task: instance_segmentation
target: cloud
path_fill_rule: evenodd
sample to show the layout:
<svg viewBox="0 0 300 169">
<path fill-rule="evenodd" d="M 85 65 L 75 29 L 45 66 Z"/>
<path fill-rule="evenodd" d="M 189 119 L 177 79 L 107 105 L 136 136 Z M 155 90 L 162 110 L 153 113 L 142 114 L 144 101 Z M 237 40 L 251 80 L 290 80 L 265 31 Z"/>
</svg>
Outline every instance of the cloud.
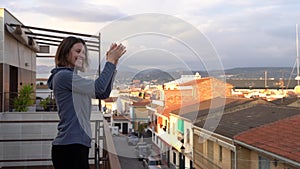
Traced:
<svg viewBox="0 0 300 169">
<path fill-rule="evenodd" d="M 45 20 L 50 23 L 44 25 L 61 28 L 59 26 L 67 29 L 72 30 L 82 25 L 80 31 L 90 29 L 101 22 L 109 23 L 123 17 L 147 12 L 160 13 L 178 17 L 182 21 L 175 24 L 162 24 L 158 23 L 150 25 L 147 23 L 153 23 L 158 18 L 142 18 L 136 22 L 132 22 L 128 20 L 124 21 L 123 27 L 110 28 L 110 31 L 104 30 L 103 34 L 103 48 L 106 49 L 109 44 L 117 39 L 121 32 L 126 32 L 131 35 L 135 33 L 135 28 L 140 27 L 144 28 L 149 31 L 167 33 L 176 33 L 177 38 L 195 42 L 196 39 L 191 30 L 186 28 L 183 22 L 189 23 L 196 28 L 213 44 L 219 55 L 225 68 L 249 66 L 293 66 L 295 57 L 295 24 L 299 22 L 300 14 L 299 10 L 300 6 L 300 1 L 296 0 L 269 0 L 265 1 L 257 0 L 234 0 L 230 1 L 220 0 L 190 0 L 186 1 L 160 0 L 155 0 L 151 1 L 145 0 L 128 0 L 120 1 L 116 0 L 104 1 L 91 0 L 87 2 L 82 0 L 63 2 L 59 0 L 44 1 L 32 0 L 25 1 L 7 1 L 3 4 L 13 10 L 11 13 L 24 14 L 27 18 L 22 18 L 22 22 L 29 20 L 37 26 L 41 24 Z M 161 39 L 156 39 L 152 41 L 147 38 L 149 42 L 175 53 L 188 63 L 192 63 L 191 59 L 185 51 L 178 44 L 172 47 L 177 42 L 172 39 L 165 41 Z M 128 42 L 129 47 L 128 50 L 139 51 L 141 46 L 148 47 L 145 41 L 137 42 L 132 41 L 138 37 L 133 37 Z M 152 63 L 151 60 L 141 60 L 147 63 Z M 51 18 L 56 18 L 61 20 L 57 20 L 50 22 Z M 40 16 L 40 18 L 33 18 L 36 16 Z M 25 15 L 25 14 L 31 13 L 31 15 Z M 140 54 L 148 54 L 141 52 Z"/>
<path fill-rule="evenodd" d="M 26 13 L 27 12 L 40 14 L 47 15 L 52 18 L 62 18 L 67 19 L 72 21 L 87 22 L 105 22 L 117 19 L 126 16 L 126 14 L 122 12 L 117 8 L 113 6 L 107 5 L 95 4 L 91 4 L 86 1 L 79 0 L 75 0 L 63 2 L 59 0 L 54 0 L 50 1 L 28 1 L 28 3 L 20 4 L 12 2 L 8 4 L 8 6 L 18 12 Z"/>
<path fill-rule="evenodd" d="M 262 66 L 293 66 L 295 57 L 291 54 L 295 51 L 295 25 L 297 22 L 297 18 L 300 18 L 300 14 L 297 9 L 300 5 L 298 1 L 287 1 L 262 2 L 252 1 L 254 3 L 249 3 L 250 1 L 245 1 L 245 5 L 242 1 L 239 5 L 231 5 L 229 6 L 224 4 L 223 8 L 228 9 L 232 9 L 232 11 L 225 10 L 221 11 L 216 5 L 213 9 L 208 9 L 206 15 L 194 15 L 193 21 L 198 19 L 198 29 L 204 32 L 214 45 L 220 56 L 225 67 L 235 67 L 239 66 L 243 67 Z M 208 12 L 213 12 L 213 10 L 217 11 L 212 15 Z"/>
</svg>

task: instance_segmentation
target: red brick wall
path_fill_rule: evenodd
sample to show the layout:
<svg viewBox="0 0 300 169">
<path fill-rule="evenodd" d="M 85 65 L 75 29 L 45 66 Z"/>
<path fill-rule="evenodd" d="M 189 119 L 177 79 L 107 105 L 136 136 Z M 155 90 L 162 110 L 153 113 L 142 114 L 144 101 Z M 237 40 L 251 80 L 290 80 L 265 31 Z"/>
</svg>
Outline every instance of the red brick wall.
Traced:
<svg viewBox="0 0 300 169">
<path fill-rule="evenodd" d="M 198 90 L 199 100 L 201 101 L 210 99 L 218 97 L 226 97 L 231 96 L 231 93 L 232 85 L 231 85 L 220 80 L 214 78 L 210 78 L 209 80 L 202 81 L 195 86 Z"/>
</svg>

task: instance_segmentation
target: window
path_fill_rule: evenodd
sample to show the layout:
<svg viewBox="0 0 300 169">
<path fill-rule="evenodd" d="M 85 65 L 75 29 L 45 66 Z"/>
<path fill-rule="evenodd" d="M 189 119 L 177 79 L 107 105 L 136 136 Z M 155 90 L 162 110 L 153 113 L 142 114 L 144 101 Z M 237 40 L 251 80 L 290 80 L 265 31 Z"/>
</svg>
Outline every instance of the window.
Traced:
<svg viewBox="0 0 300 169">
<path fill-rule="evenodd" d="M 172 123 L 172 134 L 175 135 L 175 123 Z"/>
<path fill-rule="evenodd" d="M 162 125 L 162 119 L 163 121 L 162 117 L 158 117 L 157 120 L 157 122 L 161 129 L 162 127 L 163 123 Z"/>
<path fill-rule="evenodd" d="M 155 133 L 153 131 L 152 136 L 152 142 L 155 142 Z"/>
<path fill-rule="evenodd" d="M 176 152 L 173 152 L 173 164 L 176 165 Z"/>
<path fill-rule="evenodd" d="M 153 166 L 151 165 L 155 166 L 158 165 L 162 165 L 162 162 L 159 160 L 150 160 L 149 162 L 149 166 Z"/>
<path fill-rule="evenodd" d="M 214 142 L 213 142 L 209 140 L 207 140 L 207 155 L 208 159 L 210 159 L 212 161 L 215 159 L 213 158 L 214 156 Z"/>
<path fill-rule="evenodd" d="M 268 158 L 261 156 L 259 156 L 259 162 L 258 160 L 259 169 L 270 169 L 270 160 Z"/>
<path fill-rule="evenodd" d="M 165 119 L 164 124 L 164 128 L 163 128 L 166 133 L 168 126 L 168 120 Z"/>
<path fill-rule="evenodd" d="M 233 151 L 231 151 L 231 169 L 235 169 L 235 155 Z"/>
<path fill-rule="evenodd" d="M 182 133 L 184 133 L 184 121 L 182 119 L 178 119 L 177 122 L 177 126 L 178 124 L 177 129 L 178 131 Z"/>
<path fill-rule="evenodd" d="M 186 137 L 186 143 L 189 144 L 190 142 L 190 129 L 187 129 L 186 131 L 186 135 L 187 139 Z"/>
<path fill-rule="evenodd" d="M 193 162 L 194 161 L 190 160 L 190 169 L 193 169 Z"/>
<path fill-rule="evenodd" d="M 219 161 L 222 162 L 222 146 L 219 145 Z"/>
<path fill-rule="evenodd" d="M 168 134 L 170 134 L 170 123 L 168 121 L 167 126 Z"/>
</svg>

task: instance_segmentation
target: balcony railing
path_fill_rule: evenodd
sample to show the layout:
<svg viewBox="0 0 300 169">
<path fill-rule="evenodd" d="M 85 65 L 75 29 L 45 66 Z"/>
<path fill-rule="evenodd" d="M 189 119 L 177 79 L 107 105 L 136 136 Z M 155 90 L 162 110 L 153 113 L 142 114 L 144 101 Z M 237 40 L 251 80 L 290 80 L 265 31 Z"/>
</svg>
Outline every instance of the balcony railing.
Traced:
<svg viewBox="0 0 300 169">
<path fill-rule="evenodd" d="M 57 132 L 58 117 L 56 112 L 7 112 L 3 113 L 0 113 L 0 168 L 4 169 L 10 167 L 14 167 L 14 169 L 33 168 L 38 166 L 44 168 L 52 168 L 51 155 L 51 143 Z M 91 125 L 93 131 L 92 146 L 89 156 L 91 168 L 100 169 L 104 168 L 111 169 L 121 169 L 120 165 L 113 143 L 111 134 L 107 123 L 99 112 L 92 112 Z"/>
<path fill-rule="evenodd" d="M 54 98 L 53 93 L 52 91 L 38 91 L 40 92 L 36 92 L 32 93 L 32 100 L 34 104 L 29 106 L 29 111 L 57 111 L 57 110 Z M 18 93 L 16 92 L 3 92 L 5 93 L 0 93 L 0 112 L 13 112 L 15 111 L 14 104 L 14 99 L 18 97 Z M 44 106 L 43 104 L 42 102 L 44 102 Z"/>
</svg>

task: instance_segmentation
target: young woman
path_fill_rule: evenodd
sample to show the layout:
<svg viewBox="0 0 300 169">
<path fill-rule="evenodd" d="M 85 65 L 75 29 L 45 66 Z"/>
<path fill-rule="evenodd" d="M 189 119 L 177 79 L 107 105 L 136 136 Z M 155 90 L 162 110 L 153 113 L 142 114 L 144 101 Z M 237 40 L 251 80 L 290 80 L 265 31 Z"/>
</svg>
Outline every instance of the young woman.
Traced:
<svg viewBox="0 0 300 169">
<path fill-rule="evenodd" d="M 106 53 L 106 62 L 101 74 L 96 80 L 92 80 L 86 79 L 78 75 L 76 71 L 84 71 L 88 64 L 87 53 L 87 47 L 84 40 L 76 37 L 67 37 L 62 41 L 57 50 L 55 57 L 56 68 L 53 69 L 47 83 L 50 89 L 53 90 L 57 105 L 59 118 L 58 133 L 52 144 L 52 161 L 55 169 L 89 169 L 89 164 L 88 160 L 89 150 L 91 146 L 91 140 L 92 136 L 90 123 L 91 107 L 91 98 L 96 98 L 103 99 L 109 97 L 110 93 L 112 89 L 113 79 L 116 72 L 116 66 L 120 57 L 126 52 L 125 47 L 121 44 L 118 45 L 114 43 Z"/>
</svg>

